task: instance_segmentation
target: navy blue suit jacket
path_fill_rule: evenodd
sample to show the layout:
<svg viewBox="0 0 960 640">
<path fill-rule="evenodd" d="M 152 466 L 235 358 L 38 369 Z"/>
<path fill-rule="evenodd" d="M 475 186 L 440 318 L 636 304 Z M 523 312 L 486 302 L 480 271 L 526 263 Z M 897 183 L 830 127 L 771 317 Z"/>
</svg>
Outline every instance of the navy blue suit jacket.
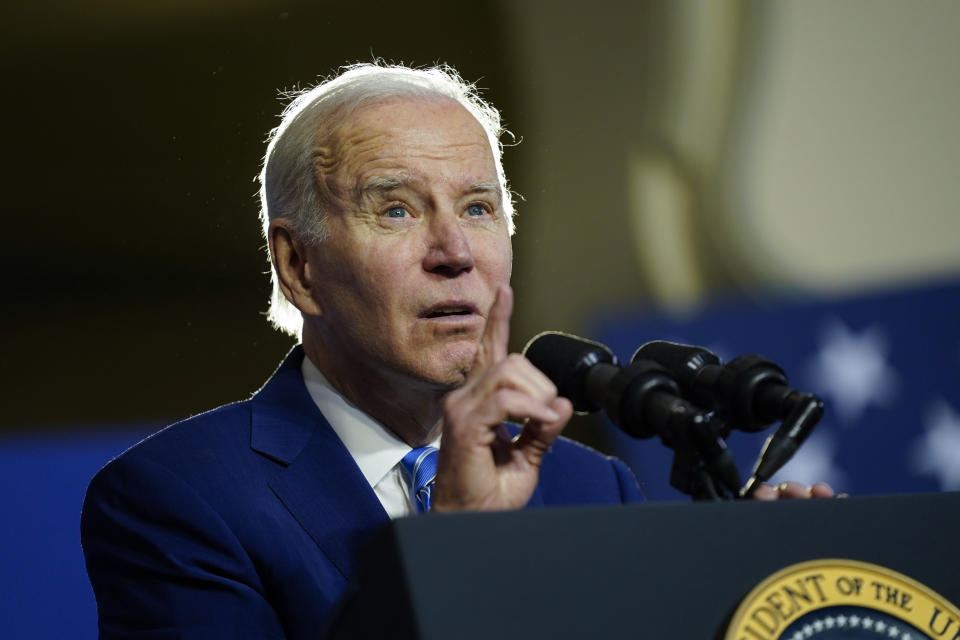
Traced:
<svg viewBox="0 0 960 640">
<path fill-rule="evenodd" d="M 250 400 L 228 405 L 165 428 L 112 461 L 94 477 L 87 491 L 82 518 L 82 540 L 88 572 L 97 599 L 101 638 L 316 638 L 353 572 L 357 551 L 369 534 L 389 519 L 360 470 L 308 394 L 301 375 L 302 349 L 295 348 L 268 382 Z M 539 484 L 528 506 L 610 504 L 642 500 L 634 478 L 623 464 L 563 438 L 555 443 L 543 462 Z"/>
</svg>

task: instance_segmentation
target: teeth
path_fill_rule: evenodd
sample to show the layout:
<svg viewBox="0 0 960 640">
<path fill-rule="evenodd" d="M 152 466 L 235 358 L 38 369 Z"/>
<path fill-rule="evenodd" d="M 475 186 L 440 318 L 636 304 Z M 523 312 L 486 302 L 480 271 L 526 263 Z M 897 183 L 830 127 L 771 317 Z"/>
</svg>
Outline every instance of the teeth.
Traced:
<svg viewBox="0 0 960 640">
<path fill-rule="evenodd" d="M 461 308 L 442 308 L 444 309 L 439 309 L 429 314 L 432 317 L 442 316 L 449 315 L 461 315 L 470 313 L 467 309 Z"/>
</svg>

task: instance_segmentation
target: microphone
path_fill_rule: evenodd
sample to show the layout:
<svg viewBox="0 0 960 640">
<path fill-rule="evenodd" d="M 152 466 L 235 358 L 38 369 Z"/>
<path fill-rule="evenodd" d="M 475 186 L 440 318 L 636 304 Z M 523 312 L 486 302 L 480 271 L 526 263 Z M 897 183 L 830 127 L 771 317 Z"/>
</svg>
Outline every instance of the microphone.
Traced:
<svg viewBox="0 0 960 640">
<path fill-rule="evenodd" d="M 620 370 L 616 357 L 608 347 L 599 343 L 561 332 L 543 332 L 530 340 L 524 349 L 524 356 L 557 386 L 559 395 L 568 398 L 577 412 L 590 413 L 603 408 L 603 390 L 607 384 Z"/>
<path fill-rule="evenodd" d="M 635 352 L 633 359 L 650 359 L 660 364 L 675 377 L 687 396 L 700 406 L 714 410 L 730 424 L 745 431 L 760 431 L 776 419 L 782 420 L 781 426 L 767 439 L 750 479 L 741 491 L 742 496 L 750 495 L 758 483 L 768 479 L 787 462 L 812 431 L 823 414 L 823 403 L 818 397 L 789 388 L 786 374 L 779 366 L 757 355 L 741 355 L 723 366 L 715 354 L 702 347 L 654 340 L 643 345 Z"/>
<path fill-rule="evenodd" d="M 557 386 L 559 394 L 569 399 L 578 413 L 603 409 L 612 422 L 635 438 L 648 438 L 658 434 L 664 444 L 675 449 L 696 448 L 704 458 L 707 465 L 733 493 L 739 490 L 740 482 L 734 461 L 724 442 L 713 430 L 707 414 L 682 398 L 677 384 L 663 367 L 651 360 L 637 359 L 622 369 L 610 349 L 599 343 L 561 332 L 544 332 L 534 337 L 524 349 L 524 355 Z"/>
<path fill-rule="evenodd" d="M 783 419 L 797 399 L 787 385 L 786 375 L 777 365 L 756 355 L 743 355 L 722 366 L 718 357 L 706 348 L 663 341 L 652 341 L 643 345 L 635 352 L 633 359 L 649 359 L 658 363 L 674 376 L 687 397 L 699 406 L 716 411 L 739 429 L 750 432 L 760 431 L 777 419 Z"/>
<path fill-rule="evenodd" d="M 824 413 L 823 401 L 811 394 L 807 394 L 807 400 L 798 406 L 790 416 L 784 420 L 779 428 L 767 438 L 749 479 L 739 493 L 741 497 L 751 496 L 758 484 L 767 480 L 779 469 L 790 460 L 796 451 L 809 435 Z"/>
<path fill-rule="evenodd" d="M 609 348 L 599 343 L 561 332 L 544 332 L 534 337 L 524 349 L 524 356 L 557 386 L 559 394 L 569 399 L 577 412 L 591 412 L 602 409 L 616 425 L 637 438 L 648 438 L 669 431 L 666 424 L 703 413 L 680 398 L 679 388 L 662 367 L 648 360 L 636 361 L 626 368 L 621 368 Z"/>
</svg>

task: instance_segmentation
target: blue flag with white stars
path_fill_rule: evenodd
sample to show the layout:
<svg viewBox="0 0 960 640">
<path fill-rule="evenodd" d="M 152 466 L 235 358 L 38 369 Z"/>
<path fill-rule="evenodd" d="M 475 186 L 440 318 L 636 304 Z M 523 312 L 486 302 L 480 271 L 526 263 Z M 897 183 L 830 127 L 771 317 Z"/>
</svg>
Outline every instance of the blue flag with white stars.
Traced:
<svg viewBox="0 0 960 640">
<path fill-rule="evenodd" d="M 827 412 L 797 455 L 771 480 L 826 481 L 838 491 L 863 494 L 960 490 L 960 284 L 943 284 L 836 300 L 748 301 L 714 305 L 684 319 L 636 313 L 598 319 L 592 336 L 606 344 L 626 363 L 642 343 L 659 339 L 705 346 L 726 362 L 740 354 L 757 353 L 783 367 L 793 388 L 817 394 L 824 400 Z M 686 499 L 668 484 L 672 454 L 655 440 L 635 440 L 608 426 L 612 449 L 633 468 L 650 500 Z M 733 432 L 728 442 L 744 478 L 748 477 L 768 431 L 759 434 Z"/>
</svg>

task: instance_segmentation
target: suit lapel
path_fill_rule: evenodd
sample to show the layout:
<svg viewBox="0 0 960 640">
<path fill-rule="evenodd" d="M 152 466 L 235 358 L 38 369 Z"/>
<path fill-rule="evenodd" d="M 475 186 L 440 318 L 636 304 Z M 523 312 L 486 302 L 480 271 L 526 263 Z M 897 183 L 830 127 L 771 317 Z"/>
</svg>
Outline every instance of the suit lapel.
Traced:
<svg viewBox="0 0 960 640">
<path fill-rule="evenodd" d="M 287 509 L 346 578 L 352 574 L 357 552 L 368 535 L 388 520 L 385 511 L 351 456 L 316 406 L 305 387 L 300 370 L 303 354 L 301 347 L 295 347 L 269 381 L 252 399 L 251 448 L 286 467 L 268 484 Z"/>
</svg>

